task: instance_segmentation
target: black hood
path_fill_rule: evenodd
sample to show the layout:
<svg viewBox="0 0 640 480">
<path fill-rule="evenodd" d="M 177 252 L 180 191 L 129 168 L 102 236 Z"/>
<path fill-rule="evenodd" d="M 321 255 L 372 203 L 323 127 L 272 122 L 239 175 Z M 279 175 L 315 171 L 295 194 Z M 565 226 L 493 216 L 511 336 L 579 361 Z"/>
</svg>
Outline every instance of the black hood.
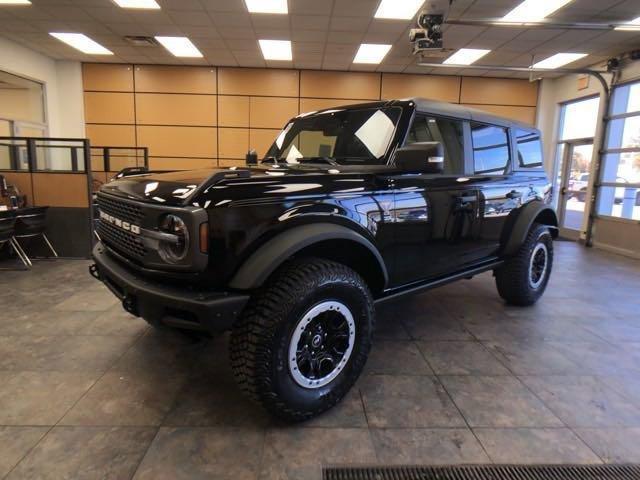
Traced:
<svg viewBox="0 0 640 480">
<path fill-rule="evenodd" d="M 153 173 L 130 176 L 105 184 L 101 189 L 102 192 L 134 200 L 173 206 L 179 206 L 188 204 L 200 193 L 211 187 L 228 182 L 263 180 L 267 179 L 278 180 L 281 184 L 293 176 L 327 174 L 339 174 L 353 169 L 354 167 L 311 164 L 280 165 L 262 164 L 253 167 L 206 169 L 165 173 Z M 362 171 L 362 166 L 356 168 Z"/>
</svg>

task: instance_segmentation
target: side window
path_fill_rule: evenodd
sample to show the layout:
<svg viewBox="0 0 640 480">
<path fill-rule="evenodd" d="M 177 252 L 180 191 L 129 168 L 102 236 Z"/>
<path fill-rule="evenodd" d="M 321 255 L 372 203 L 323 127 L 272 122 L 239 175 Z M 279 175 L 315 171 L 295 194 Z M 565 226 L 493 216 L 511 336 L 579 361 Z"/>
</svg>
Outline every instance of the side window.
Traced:
<svg viewBox="0 0 640 480">
<path fill-rule="evenodd" d="M 471 127 L 473 147 L 474 167 L 475 174 L 502 175 L 506 173 L 510 156 L 508 136 L 508 132 L 506 128 L 490 125 L 471 122 Z"/>
<path fill-rule="evenodd" d="M 516 134 L 516 138 L 518 157 L 518 167 L 525 169 L 541 169 L 543 165 L 541 145 L 540 135 L 537 131 L 533 131 L 517 129 L 515 132 Z"/>
<path fill-rule="evenodd" d="M 461 174 L 464 170 L 464 154 L 463 131 L 462 121 L 460 121 L 417 114 L 409 131 L 405 145 L 407 145 L 418 142 L 441 142 L 444 148 L 444 174 L 448 174 L 452 175 Z"/>
</svg>

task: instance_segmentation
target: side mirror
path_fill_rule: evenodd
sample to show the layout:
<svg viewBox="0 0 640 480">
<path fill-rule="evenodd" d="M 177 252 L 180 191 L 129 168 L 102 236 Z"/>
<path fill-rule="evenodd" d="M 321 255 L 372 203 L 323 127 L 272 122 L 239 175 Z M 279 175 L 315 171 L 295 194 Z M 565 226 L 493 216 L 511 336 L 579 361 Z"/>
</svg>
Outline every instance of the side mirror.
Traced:
<svg viewBox="0 0 640 480">
<path fill-rule="evenodd" d="M 444 170 L 444 150 L 443 145 L 439 142 L 417 142 L 398 149 L 395 155 L 395 163 L 398 168 L 404 172 L 408 172 L 434 174 L 442 174 Z"/>
<path fill-rule="evenodd" d="M 249 150 L 245 157 L 246 166 L 247 165 L 257 165 L 258 163 L 258 156 L 255 150 L 251 149 L 253 150 Z"/>
</svg>

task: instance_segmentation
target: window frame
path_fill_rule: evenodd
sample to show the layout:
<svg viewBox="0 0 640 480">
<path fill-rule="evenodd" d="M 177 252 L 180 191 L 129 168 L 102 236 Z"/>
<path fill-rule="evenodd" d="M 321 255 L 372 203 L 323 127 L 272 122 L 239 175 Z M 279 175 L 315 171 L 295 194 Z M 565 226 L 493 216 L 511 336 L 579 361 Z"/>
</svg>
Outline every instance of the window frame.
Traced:
<svg viewBox="0 0 640 480">
<path fill-rule="evenodd" d="M 469 126 L 470 146 L 470 169 L 472 176 L 485 177 L 493 176 L 500 177 L 505 177 L 509 175 L 513 172 L 513 161 L 515 152 L 514 147 L 513 135 L 514 135 L 512 126 L 486 122 L 471 119 L 467 122 Z M 508 159 L 503 173 L 491 173 L 491 171 L 480 172 L 476 172 L 475 165 L 475 151 L 473 143 L 473 133 L 472 124 L 483 125 L 502 129 L 506 131 Z"/>
<path fill-rule="evenodd" d="M 511 171 L 518 172 L 526 172 L 530 173 L 535 172 L 545 172 L 545 166 L 544 147 L 542 139 L 542 133 L 538 129 L 533 127 L 527 128 L 516 126 L 510 127 L 512 145 L 513 143 L 512 166 Z M 518 140 L 517 133 L 518 130 L 527 131 L 533 133 L 535 132 L 538 136 L 540 151 L 541 164 L 539 166 L 529 167 L 521 166 L 519 160 Z"/>
<path fill-rule="evenodd" d="M 605 164 L 608 155 L 618 155 L 618 160 L 616 164 L 616 178 L 620 178 L 617 174 L 620 162 L 620 155 L 624 153 L 635 153 L 640 154 L 640 145 L 635 147 L 611 147 L 609 143 L 610 141 L 611 126 L 613 121 L 622 119 L 624 124 L 628 118 L 640 118 L 640 110 L 628 111 L 617 113 L 612 112 L 616 103 L 612 101 L 609 106 L 609 111 L 605 113 L 607 122 L 606 129 L 603 133 L 605 140 L 605 146 L 599 156 L 602 163 L 599 174 L 597 186 L 599 191 L 596 205 L 594 205 L 594 213 L 596 218 L 603 218 L 609 220 L 637 223 L 638 219 L 633 219 L 633 209 L 638 207 L 632 207 L 632 218 L 601 213 L 602 192 L 604 188 L 612 188 L 614 193 L 613 203 L 611 209 L 612 211 L 615 204 L 615 191 L 619 188 L 629 188 L 636 189 L 636 195 L 640 195 L 640 182 L 625 183 L 619 182 L 605 181 L 606 166 Z M 640 80 L 636 79 L 614 85 L 611 95 L 612 99 L 618 89 L 630 87 L 635 84 L 640 84 Z"/>
<path fill-rule="evenodd" d="M 459 177 L 468 174 L 468 150 L 469 146 L 468 137 L 468 120 L 463 118 L 432 113 L 432 112 L 416 110 L 409 123 L 405 137 L 401 145 L 403 147 L 409 145 L 407 142 L 409 137 L 409 134 L 417 118 L 432 118 L 437 120 L 439 119 L 459 123 L 461 127 L 462 151 L 462 158 L 460 164 L 460 168 L 458 172 L 439 174 L 443 177 Z"/>
</svg>

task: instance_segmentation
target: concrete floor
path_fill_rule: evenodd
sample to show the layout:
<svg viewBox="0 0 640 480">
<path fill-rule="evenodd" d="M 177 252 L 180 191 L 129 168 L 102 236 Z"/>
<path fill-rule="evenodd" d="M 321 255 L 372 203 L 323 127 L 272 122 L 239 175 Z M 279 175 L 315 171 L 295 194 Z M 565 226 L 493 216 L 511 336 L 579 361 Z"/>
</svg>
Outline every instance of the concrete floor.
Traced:
<svg viewBox="0 0 640 480">
<path fill-rule="evenodd" d="M 199 342 L 175 334 L 155 331 L 122 311 L 115 298 L 86 273 L 87 261 L 39 261 L 32 272 L 1 272 L 0 280 L 0 478 L 63 478 L 166 479 L 193 478 L 249 479 L 320 478 L 320 464 L 569 463 L 640 462 L 640 262 L 563 242 L 556 242 L 556 264 L 546 296 L 533 308 L 506 307 L 498 297 L 490 273 L 380 307 L 375 346 L 362 378 L 339 407 L 312 422 L 292 427 L 275 423 L 242 397 L 235 387 L 227 361 L 227 336 Z"/>
</svg>

